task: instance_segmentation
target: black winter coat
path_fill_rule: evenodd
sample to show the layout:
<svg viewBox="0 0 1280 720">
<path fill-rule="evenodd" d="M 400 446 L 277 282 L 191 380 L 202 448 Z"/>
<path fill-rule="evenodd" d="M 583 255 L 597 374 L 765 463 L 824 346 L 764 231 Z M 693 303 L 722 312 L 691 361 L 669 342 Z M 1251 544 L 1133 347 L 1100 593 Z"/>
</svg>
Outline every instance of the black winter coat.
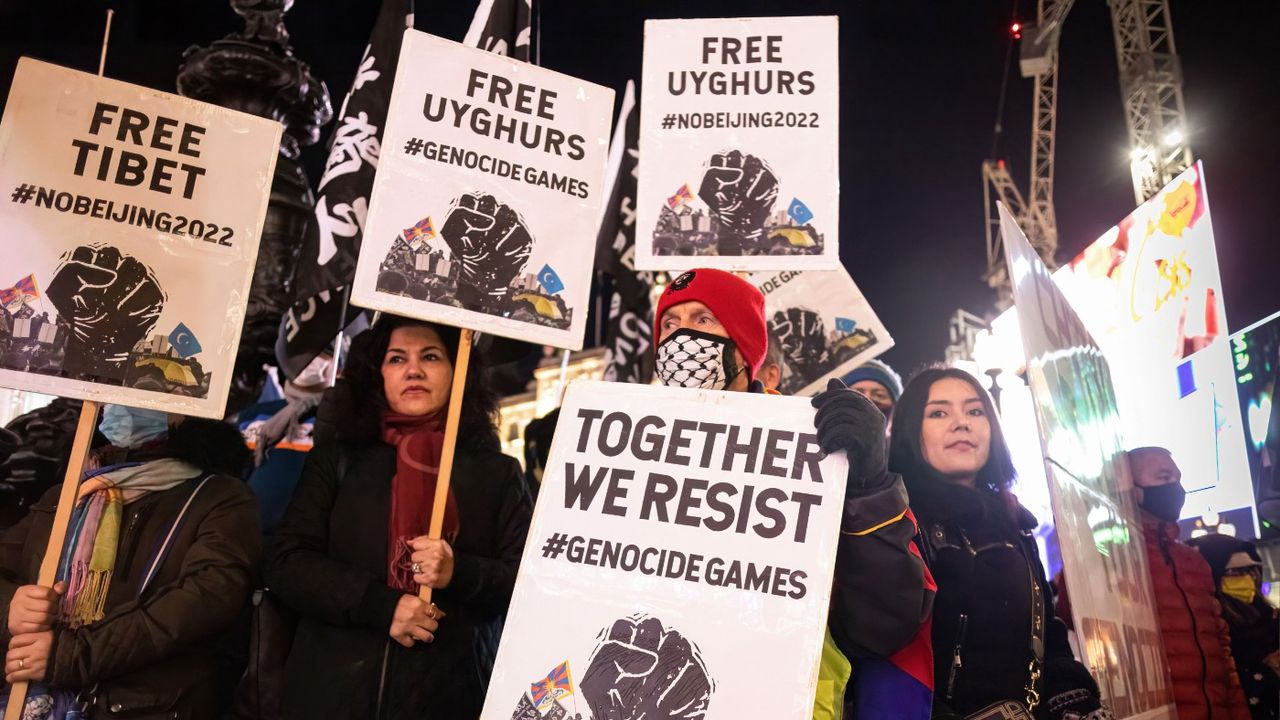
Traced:
<svg viewBox="0 0 1280 720">
<path fill-rule="evenodd" d="M 75 692 L 96 685 L 94 718 L 212 720 L 227 703 L 237 669 L 227 669 L 228 647 L 257 576 L 261 545 L 257 509 L 252 494 L 238 477 L 213 474 L 192 500 L 155 575 L 140 597 L 138 593 L 152 553 L 161 543 L 202 478 L 192 479 L 168 490 L 147 495 L 124 506 L 117 560 L 106 600 L 104 618 L 77 630 L 55 625 L 46 683 Z M 22 522 L 7 531 L 0 540 L 0 639 L 8 645 L 7 610 L 16 587 L 34 582 L 50 535 L 60 487 L 50 488 Z M 157 456 L 181 458 L 207 470 L 235 471 L 226 461 L 248 456 L 236 428 L 218 422 L 189 418 L 170 433 L 171 447 Z"/>
<path fill-rule="evenodd" d="M 395 471 L 395 449 L 385 444 L 359 445 L 334 441 L 310 451 L 296 493 L 278 529 L 267 563 L 267 582 L 272 591 L 299 614 L 298 630 L 283 674 L 282 707 L 286 718 L 448 719 L 477 717 L 482 707 L 504 617 L 511 596 L 531 517 L 531 503 L 516 461 L 497 452 L 458 449 L 451 481 L 459 512 L 460 531 L 453 545 L 455 568 L 450 586 L 434 593 L 433 600 L 446 613 L 432 643 L 405 648 L 387 635 L 401 592 L 386 586 L 387 539 L 391 481 Z"/>
<path fill-rule="evenodd" d="M 1010 518 L 1001 496 L 954 485 L 924 490 L 912 483 L 912 505 L 920 524 L 925 554 L 938 586 L 932 623 L 935 681 L 935 717 L 950 712 L 966 715 L 1001 700 L 1025 700 L 1029 673 L 1032 602 L 1031 582 L 1039 584 L 1044 601 L 1045 623 L 1045 671 L 1038 689 L 1046 700 L 1064 678 L 1050 676 L 1061 668 L 1071 673 L 1076 667 L 1064 627 L 1053 615 L 1051 590 L 1033 538 L 1027 532 L 1037 524 L 1029 512 L 1019 506 L 1017 524 Z M 961 656 L 959 667 L 953 667 L 957 645 Z M 968 616 L 961 636 L 960 615 Z M 1083 684 L 1093 686 L 1086 673 Z M 1044 704 L 1035 713 L 1042 717 Z"/>
</svg>

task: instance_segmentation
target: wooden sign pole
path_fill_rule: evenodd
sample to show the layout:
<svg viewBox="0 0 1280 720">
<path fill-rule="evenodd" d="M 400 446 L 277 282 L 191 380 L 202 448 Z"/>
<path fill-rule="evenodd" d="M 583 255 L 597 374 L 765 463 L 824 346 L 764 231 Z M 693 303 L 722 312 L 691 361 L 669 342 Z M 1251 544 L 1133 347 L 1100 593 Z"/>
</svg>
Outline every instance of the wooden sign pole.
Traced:
<svg viewBox="0 0 1280 720">
<path fill-rule="evenodd" d="M 462 328 L 456 360 L 454 364 L 451 391 L 446 418 L 445 432 L 428 535 L 432 539 L 441 539 L 455 453 L 459 422 L 465 390 L 467 373 L 473 341 L 473 330 Z M 420 585 L 419 596 L 423 601 L 430 603 L 432 598 L 432 587 Z"/>
<path fill-rule="evenodd" d="M 65 536 L 75 502 L 80 480 L 93 436 L 99 408 L 97 401 L 83 400 L 70 455 L 46 550 L 38 574 L 36 584 L 50 588 L 55 584 L 57 567 L 62 554 Z M 18 681 L 11 686 L 3 720 L 21 720 L 29 685 L 28 681 Z M 107 9 L 98 72 L 99 77 L 103 77 L 114 9 Z"/>
<path fill-rule="evenodd" d="M 99 407 L 97 402 L 85 400 L 82 405 L 67 467 L 54 517 L 52 528 L 36 582 L 40 586 L 51 587 L 55 584 L 58 565 L 63 552 L 64 541 L 69 523 L 76 501 L 77 492 L 94 433 Z M 18 681 L 11 686 L 4 720 L 20 720 L 28 689 L 28 681 Z"/>
</svg>

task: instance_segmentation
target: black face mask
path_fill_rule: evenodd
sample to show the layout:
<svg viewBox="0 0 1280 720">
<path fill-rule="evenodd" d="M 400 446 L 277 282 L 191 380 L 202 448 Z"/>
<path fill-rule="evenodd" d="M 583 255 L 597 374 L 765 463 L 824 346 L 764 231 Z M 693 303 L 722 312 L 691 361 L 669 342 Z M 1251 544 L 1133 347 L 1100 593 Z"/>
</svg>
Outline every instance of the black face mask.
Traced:
<svg viewBox="0 0 1280 720">
<path fill-rule="evenodd" d="M 1171 522 L 1177 522 L 1185 501 L 1185 491 L 1180 482 L 1152 487 L 1143 487 L 1143 493 L 1142 508 L 1159 519 Z"/>
</svg>

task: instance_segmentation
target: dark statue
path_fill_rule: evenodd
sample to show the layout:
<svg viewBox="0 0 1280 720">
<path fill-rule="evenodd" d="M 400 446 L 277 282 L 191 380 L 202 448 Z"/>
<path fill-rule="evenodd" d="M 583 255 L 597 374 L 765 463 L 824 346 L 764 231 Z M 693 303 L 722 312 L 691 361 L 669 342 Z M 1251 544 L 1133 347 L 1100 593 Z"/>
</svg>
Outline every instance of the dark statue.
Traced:
<svg viewBox="0 0 1280 720">
<path fill-rule="evenodd" d="M 275 363 L 274 346 L 280 322 L 292 295 L 291 284 L 306 224 L 313 215 L 315 200 L 310 183 L 298 160 L 300 148 L 318 142 L 321 127 L 332 119 L 333 112 L 327 88 L 292 51 L 282 18 L 292 5 L 292 0 L 229 0 L 234 11 L 244 20 L 245 28 L 205 47 L 193 46 L 186 51 L 177 78 L 177 90 L 181 95 L 281 122 L 285 126 L 277 162 L 227 406 L 228 413 L 234 413 L 256 400 L 266 378 L 262 365 Z"/>
</svg>

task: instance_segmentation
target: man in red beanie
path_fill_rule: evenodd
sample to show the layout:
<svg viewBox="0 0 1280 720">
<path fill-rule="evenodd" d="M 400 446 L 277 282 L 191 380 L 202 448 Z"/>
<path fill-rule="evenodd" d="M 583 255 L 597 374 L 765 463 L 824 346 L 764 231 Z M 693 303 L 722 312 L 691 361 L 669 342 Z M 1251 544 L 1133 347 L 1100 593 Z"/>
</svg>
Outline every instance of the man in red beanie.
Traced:
<svg viewBox="0 0 1280 720">
<path fill-rule="evenodd" d="M 924 720 L 929 717 L 932 697 L 932 650 L 928 620 L 936 587 L 912 539 L 917 532 L 901 478 L 887 471 L 884 416 L 871 401 L 833 378 L 826 391 L 813 398 L 818 442 L 824 452 L 846 451 L 849 469 L 829 623 L 830 634 L 823 658 L 813 718 L 836 718 L 843 699 L 845 720 L 894 716 L 903 720 Z M 677 276 L 661 295 L 655 312 L 656 373 L 663 386 L 705 389 L 766 392 L 758 376 L 769 346 L 763 294 L 745 279 L 718 269 L 695 269 Z M 849 661 L 855 666 L 848 693 Z"/>
</svg>

